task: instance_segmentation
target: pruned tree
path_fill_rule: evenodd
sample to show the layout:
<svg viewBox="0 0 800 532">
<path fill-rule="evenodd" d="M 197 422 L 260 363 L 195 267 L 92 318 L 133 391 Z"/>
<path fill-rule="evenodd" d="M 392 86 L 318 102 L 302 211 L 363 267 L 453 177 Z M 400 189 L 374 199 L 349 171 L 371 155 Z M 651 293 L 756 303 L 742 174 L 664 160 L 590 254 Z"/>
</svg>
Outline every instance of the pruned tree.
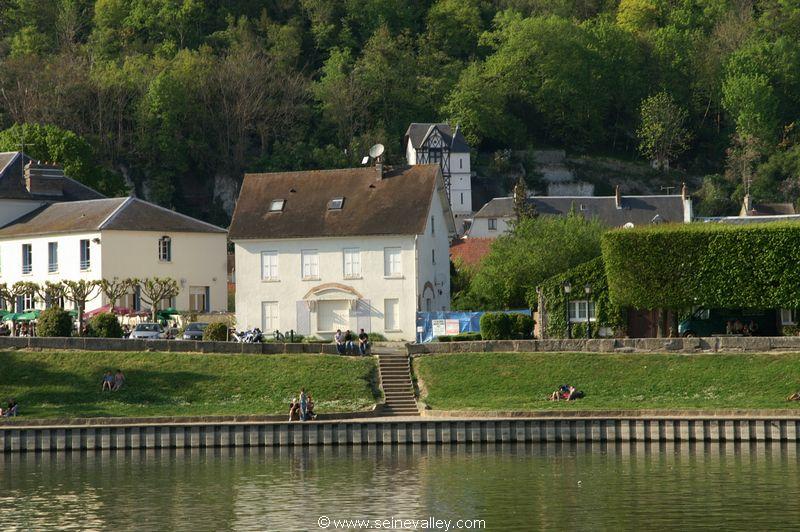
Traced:
<svg viewBox="0 0 800 532">
<path fill-rule="evenodd" d="M 639 149 L 641 153 L 650 159 L 654 167 L 666 171 L 669 167 L 669 162 L 687 149 L 691 134 L 685 126 L 688 116 L 687 111 L 681 107 L 665 92 L 660 92 L 643 100 L 641 107 L 641 121 L 640 126 L 637 130 L 637 136 L 640 140 Z"/>
<path fill-rule="evenodd" d="M 36 294 L 45 302 L 47 306 L 55 306 L 61 308 L 63 306 L 61 301 L 65 294 L 65 285 L 61 282 L 55 282 L 47 281 L 43 284 L 37 285 Z"/>
<path fill-rule="evenodd" d="M 99 285 L 98 281 L 81 279 L 77 281 L 67 280 L 63 281 L 65 289 L 65 297 L 75 304 L 78 314 L 78 327 L 79 335 L 83 333 L 83 316 L 87 302 L 93 300 L 99 293 Z"/>
<path fill-rule="evenodd" d="M 40 286 L 36 283 L 28 281 L 19 281 L 13 284 L 11 288 L 12 289 L 14 298 L 21 296 L 28 296 L 35 297 Z M 27 308 L 22 310 L 28 310 Z"/>
<path fill-rule="evenodd" d="M 0 283 L 0 298 L 2 301 L 3 308 L 9 307 L 9 310 L 14 311 L 14 302 L 17 297 L 21 295 L 25 295 L 27 290 L 29 289 L 27 283 L 18 282 L 10 286 L 6 283 Z"/>
<path fill-rule="evenodd" d="M 153 277 L 136 281 L 141 290 L 142 300 L 151 307 L 152 319 L 156 321 L 160 303 L 162 300 L 171 298 L 177 296 L 180 291 L 178 282 L 172 278 L 165 278 Z"/>
<path fill-rule="evenodd" d="M 99 281 L 99 285 L 100 289 L 105 296 L 107 298 L 112 309 L 116 306 L 118 300 L 132 291 L 136 289 L 137 283 L 135 279 L 130 278 L 120 279 L 116 277 L 110 280 L 104 279 Z"/>
</svg>

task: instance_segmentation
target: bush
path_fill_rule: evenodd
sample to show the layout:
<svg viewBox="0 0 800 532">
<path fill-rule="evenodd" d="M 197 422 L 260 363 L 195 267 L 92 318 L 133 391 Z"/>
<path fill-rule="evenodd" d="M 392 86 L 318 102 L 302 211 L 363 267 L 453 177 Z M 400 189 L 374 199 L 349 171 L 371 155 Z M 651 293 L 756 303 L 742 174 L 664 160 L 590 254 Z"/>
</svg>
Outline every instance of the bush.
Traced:
<svg viewBox="0 0 800 532">
<path fill-rule="evenodd" d="M 455 335 L 444 335 L 437 337 L 437 342 L 450 342 L 473 341 L 480 341 L 482 338 L 481 333 L 475 332 L 466 332 Z"/>
<path fill-rule="evenodd" d="M 481 315 L 480 322 L 481 335 L 484 340 L 491 340 L 510 339 L 512 335 L 512 319 L 508 314 L 499 312 L 491 313 L 492 312 Z"/>
<path fill-rule="evenodd" d="M 784 325 L 782 328 L 782 332 L 783 336 L 800 336 L 800 326 L 796 325 Z"/>
<path fill-rule="evenodd" d="M 528 339 L 533 338 L 533 336 L 535 321 L 532 317 L 525 314 L 517 313 L 508 315 L 512 322 L 512 334 L 515 339 Z"/>
<path fill-rule="evenodd" d="M 87 336 L 103 338 L 122 338 L 123 334 L 123 330 L 116 316 L 112 313 L 102 313 L 94 316 L 90 319 L 87 325 Z"/>
<path fill-rule="evenodd" d="M 217 323 L 212 323 L 207 326 L 203 334 L 203 341 L 228 341 L 228 326 L 224 323 L 219 322 Z"/>
<path fill-rule="evenodd" d="M 385 336 L 379 333 L 378 333 L 370 332 L 372 333 L 368 333 L 368 340 L 370 343 L 379 342 L 386 342 L 387 340 Z"/>
<path fill-rule="evenodd" d="M 38 317 L 36 331 L 39 336 L 48 337 L 67 337 L 71 336 L 73 326 L 72 319 L 68 312 L 61 308 L 53 307 L 43 311 Z"/>
</svg>

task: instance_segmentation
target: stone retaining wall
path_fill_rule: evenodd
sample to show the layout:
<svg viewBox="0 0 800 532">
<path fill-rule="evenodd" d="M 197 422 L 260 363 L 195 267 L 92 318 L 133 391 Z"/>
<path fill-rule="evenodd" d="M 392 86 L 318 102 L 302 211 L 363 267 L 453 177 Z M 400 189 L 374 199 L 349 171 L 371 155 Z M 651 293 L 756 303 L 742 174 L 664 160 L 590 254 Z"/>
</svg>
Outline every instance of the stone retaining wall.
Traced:
<svg viewBox="0 0 800 532">
<path fill-rule="evenodd" d="M 186 448 L 345 445 L 551 442 L 555 443 L 584 442 L 749 442 L 768 441 L 797 442 L 799 419 L 776 418 L 732 419 L 706 418 L 588 418 L 584 419 L 525 419 L 354 421 L 295 423 L 269 423 L 175 424 L 132 426 L 46 427 L 17 427 L 0 428 L 0 449 L 3 453 L 132 449 L 182 449 Z"/>
<path fill-rule="evenodd" d="M 334 344 L 292 343 L 269 343 L 253 344 L 233 342 L 220 342 L 173 340 L 112 339 L 72 337 L 0 337 L 0 350 L 11 349 L 71 349 L 93 351 L 131 351 L 135 352 L 148 351 L 181 352 L 226 353 L 278 354 L 287 353 L 317 353 L 336 354 L 336 348 Z"/>
<path fill-rule="evenodd" d="M 800 351 L 800 336 L 789 336 L 785 337 L 715 337 L 693 338 L 636 338 L 614 339 L 562 339 L 475 341 L 465 342 L 434 342 L 423 344 L 407 344 L 409 354 L 484 352 L 589 352 L 608 353 L 631 352 L 666 352 L 689 353 L 720 352 L 745 352 Z"/>
</svg>

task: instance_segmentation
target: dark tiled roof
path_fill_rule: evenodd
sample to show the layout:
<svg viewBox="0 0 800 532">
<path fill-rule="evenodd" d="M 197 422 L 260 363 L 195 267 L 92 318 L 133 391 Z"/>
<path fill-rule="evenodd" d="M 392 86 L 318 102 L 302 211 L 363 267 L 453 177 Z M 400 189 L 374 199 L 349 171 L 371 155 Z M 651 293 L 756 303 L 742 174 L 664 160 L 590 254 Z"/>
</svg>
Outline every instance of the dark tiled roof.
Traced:
<svg viewBox="0 0 800 532">
<path fill-rule="evenodd" d="M 749 215 L 762 216 L 791 215 L 797 214 L 796 213 L 793 203 L 759 203 L 754 205 L 753 213 Z"/>
<path fill-rule="evenodd" d="M 492 238 L 462 238 L 455 241 L 450 248 L 450 257 L 454 262 L 459 260 L 464 264 L 468 266 L 477 266 L 490 251 L 491 244 L 496 240 Z"/>
<path fill-rule="evenodd" d="M 695 221 L 703 223 L 712 223 L 735 224 L 741 225 L 748 224 L 791 222 L 800 223 L 800 214 L 792 215 L 767 215 L 761 216 L 757 215 L 737 216 L 713 217 L 704 217 L 696 218 Z"/>
<path fill-rule="evenodd" d="M 204 232 L 225 233 L 223 229 L 135 198 L 112 198 L 71 202 L 62 202 L 45 205 L 29 213 L 0 229 L 0 238 L 106 230 L 184 232 Z"/>
<path fill-rule="evenodd" d="M 232 239 L 278 239 L 282 238 L 420 234 L 424 231 L 432 199 L 436 188 L 443 194 L 439 165 L 415 165 L 386 170 L 382 179 L 377 179 L 377 171 L 375 167 L 259 174 L 246 174 L 234 212 L 229 232 Z M 283 212 L 269 212 L 271 202 L 278 199 L 285 199 Z M 344 197 L 343 207 L 338 210 L 329 210 L 329 202 L 336 197 Z"/>
<path fill-rule="evenodd" d="M 551 196 L 539 196 L 527 199 L 528 203 L 534 206 L 539 215 L 566 215 L 571 211 L 589 218 L 597 218 L 604 226 L 619 227 L 625 224 L 644 225 L 652 223 L 658 215 L 657 221 L 668 223 L 682 223 L 684 219 L 683 198 L 678 195 L 654 195 L 650 196 L 622 196 L 622 209 L 616 208 L 616 196 L 559 197 Z M 511 197 L 494 198 L 476 213 L 475 218 L 495 218 L 512 217 L 514 213 L 514 203 Z"/>
<path fill-rule="evenodd" d="M 433 124 L 435 123 L 412 123 L 409 127 L 405 135 L 406 143 L 410 140 L 414 148 L 419 148 L 427 137 L 429 132 L 433 126 L 437 127 L 446 143 L 450 145 L 450 151 L 454 153 L 466 153 L 470 151 L 468 143 L 461 132 L 459 127 L 456 132 L 454 139 L 453 135 L 453 131 L 450 125 L 445 123 Z"/>
<path fill-rule="evenodd" d="M 31 160 L 27 155 L 18 156 L 20 152 L 5 152 L 0 154 L 0 199 L 11 199 L 57 201 L 76 201 L 105 198 L 99 192 L 68 177 L 64 177 L 62 184 L 63 196 L 53 196 L 33 195 L 28 191 L 22 178 L 23 166 Z"/>
</svg>

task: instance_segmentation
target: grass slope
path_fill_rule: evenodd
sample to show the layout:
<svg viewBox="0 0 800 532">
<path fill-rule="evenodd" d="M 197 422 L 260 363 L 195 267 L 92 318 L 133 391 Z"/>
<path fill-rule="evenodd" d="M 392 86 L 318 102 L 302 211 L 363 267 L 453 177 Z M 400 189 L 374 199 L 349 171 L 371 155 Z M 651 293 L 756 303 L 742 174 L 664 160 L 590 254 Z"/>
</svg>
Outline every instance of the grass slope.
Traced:
<svg viewBox="0 0 800 532">
<path fill-rule="evenodd" d="M 362 410 L 375 403 L 380 394 L 377 390 L 377 369 L 373 359 L 320 355 L 236 355 L 98 352 L 0 352 L 0 399 L 5 403 L 7 397 L 16 397 L 26 418 L 62 417 L 228 415 L 287 413 L 289 401 L 303 385 L 315 399 L 318 413 Z M 105 370 L 115 371 L 122 368 L 127 380 L 126 387 L 117 392 L 101 392 L 101 378 Z"/>
<path fill-rule="evenodd" d="M 706 409 L 741 408 L 798 408 L 798 403 L 785 401 L 787 395 L 800 389 L 800 354 L 675 355 L 671 354 L 605 354 L 482 353 L 422 356 L 414 360 L 414 373 L 427 394 L 423 399 L 435 410 L 492 410 L 521 411 L 545 409 Z M 588 394 L 586 398 L 571 403 L 546 401 L 547 397 L 559 384 L 571 384 Z"/>
</svg>

